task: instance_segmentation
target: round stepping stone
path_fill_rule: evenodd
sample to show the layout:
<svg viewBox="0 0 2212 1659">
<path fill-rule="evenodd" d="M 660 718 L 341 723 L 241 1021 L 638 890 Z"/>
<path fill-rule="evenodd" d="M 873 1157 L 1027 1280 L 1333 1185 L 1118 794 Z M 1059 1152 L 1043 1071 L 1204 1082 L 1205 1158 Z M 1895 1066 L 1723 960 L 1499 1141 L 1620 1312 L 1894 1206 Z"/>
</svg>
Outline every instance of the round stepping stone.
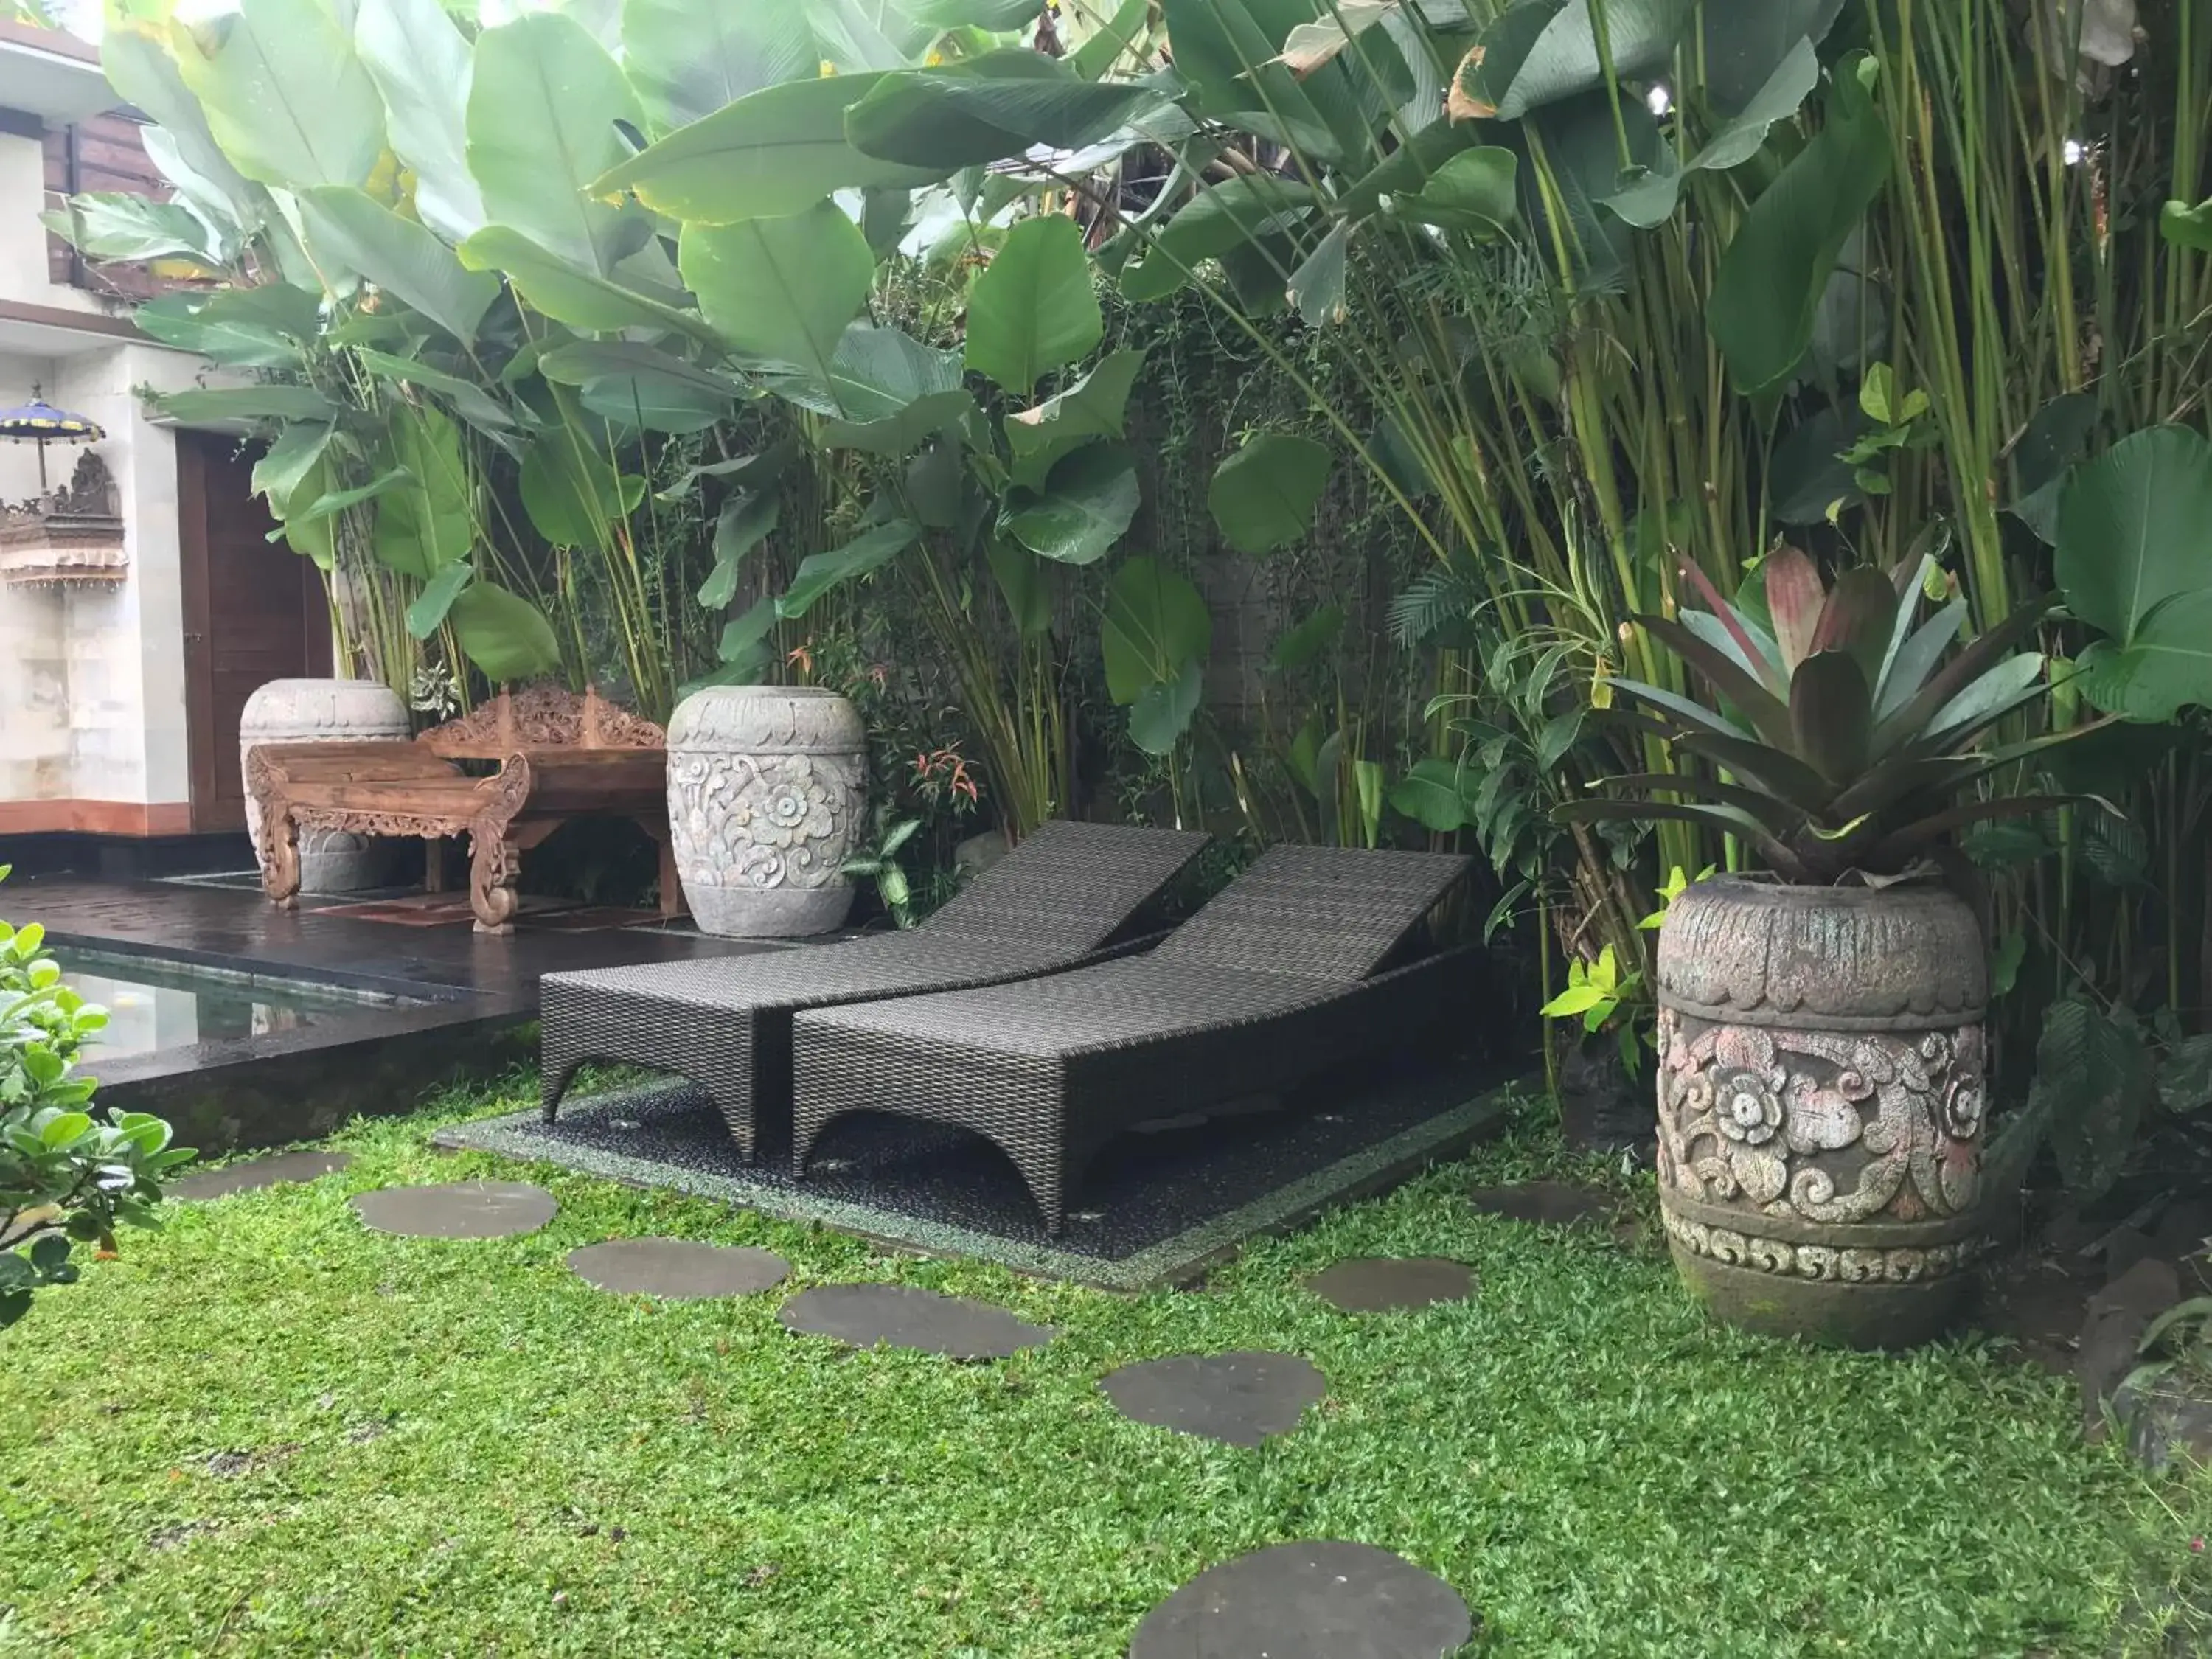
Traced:
<svg viewBox="0 0 2212 1659">
<path fill-rule="evenodd" d="M 1305 1279 L 1308 1288 L 1343 1312 L 1376 1312 L 1420 1309 L 1441 1304 L 1468 1300 L 1474 1290 L 1474 1276 L 1465 1263 L 1444 1259 L 1420 1258 L 1413 1259 L 1355 1259 L 1341 1261 Z"/>
<path fill-rule="evenodd" d="M 1457 1651 L 1474 1635 L 1474 1620 L 1462 1598 L 1444 1582 L 1391 1553 L 1364 1544 L 1313 1540 L 1267 1547 L 1207 1570 L 1153 1609 L 1138 1627 L 1127 1659 L 1441 1659 Z"/>
<path fill-rule="evenodd" d="M 1129 1365 L 1108 1375 L 1098 1385 L 1118 1410 L 1133 1420 L 1248 1449 L 1297 1427 L 1307 1407 L 1325 1396 L 1327 1380 L 1308 1360 L 1292 1354 L 1243 1352 L 1203 1356 L 1179 1356 Z"/>
<path fill-rule="evenodd" d="M 295 1151 L 237 1163 L 219 1170 L 186 1176 L 169 1184 L 166 1189 L 168 1197 L 183 1201 L 203 1201 L 284 1183 L 310 1182 L 329 1173 L 344 1170 L 353 1162 L 352 1154 L 335 1152 Z"/>
<path fill-rule="evenodd" d="M 531 1183 L 473 1181 L 456 1183 L 394 1188 L 358 1194 L 350 1201 L 368 1227 L 378 1231 L 414 1237 L 458 1239 L 480 1239 L 528 1234 L 545 1225 L 557 1213 L 558 1203 L 550 1193 Z"/>
<path fill-rule="evenodd" d="M 788 1275 L 788 1263 L 768 1251 L 742 1247 L 726 1247 L 675 1239 L 629 1238 L 611 1240 L 572 1251 L 566 1259 L 568 1266 L 588 1284 L 612 1293 L 646 1295 L 669 1300 L 700 1299 L 752 1294 L 775 1287 Z"/>
<path fill-rule="evenodd" d="M 859 1348 L 886 1344 L 965 1360 L 1000 1358 L 1051 1340 L 1052 1330 L 1028 1323 L 997 1306 L 913 1287 L 888 1285 L 839 1285 L 815 1287 L 789 1299 L 779 1312 L 780 1322 L 792 1332 L 830 1337 Z"/>
<path fill-rule="evenodd" d="M 1610 1222 L 1619 1206 L 1611 1196 L 1597 1189 L 1566 1182 L 1540 1181 L 1504 1187 L 1475 1189 L 1469 1196 L 1477 1210 L 1534 1224 L 1559 1227 Z"/>
</svg>

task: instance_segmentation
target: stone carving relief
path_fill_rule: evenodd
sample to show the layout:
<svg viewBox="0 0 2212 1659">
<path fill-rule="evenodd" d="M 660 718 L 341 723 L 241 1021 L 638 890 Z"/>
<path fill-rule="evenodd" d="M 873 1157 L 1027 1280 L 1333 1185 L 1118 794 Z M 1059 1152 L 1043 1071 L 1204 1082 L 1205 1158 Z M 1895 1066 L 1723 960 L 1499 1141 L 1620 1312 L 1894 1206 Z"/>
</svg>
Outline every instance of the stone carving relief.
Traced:
<svg viewBox="0 0 2212 1659">
<path fill-rule="evenodd" d="M 1743 1210 L 1741 1236 L 1669 1214 L 1669 1233 L 1695 1252 L 1767 1271 L 1811 1277 L 1911 1279 L 1959 1269 L 1972 1254 L 1966 1245 L 1899 1251 L 1793 1245 L 1760 1233 L 1760 1218 L 1817 1224 L 1935 1223 L 1972 1213 L 1978 1197 L 1978 1152 L 1986 1106 L 1983 1028 L 1977 1024 L 1947 1031 L 1840 1032 L 1710 1023 L 1662 1006 L 1656 1027 L 1661 1054 L 1659 1177 L 1662 1190 L 1698 1203 Z"/>
</svg>

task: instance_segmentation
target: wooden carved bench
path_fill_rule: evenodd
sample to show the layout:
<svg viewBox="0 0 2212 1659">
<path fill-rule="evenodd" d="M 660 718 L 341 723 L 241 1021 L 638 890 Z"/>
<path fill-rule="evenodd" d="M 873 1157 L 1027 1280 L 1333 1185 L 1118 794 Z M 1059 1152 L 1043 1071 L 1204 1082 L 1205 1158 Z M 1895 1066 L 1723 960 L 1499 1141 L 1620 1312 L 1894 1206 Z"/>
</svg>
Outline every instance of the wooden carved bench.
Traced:
<svg viewBox="0 0 2212 1659">
<path fill-rule="evenodd" d="M 441 886 L 441 842 L 465 834 L 472 847 L 469 896 L 478 931 L 507 933 L 517 907 L 520 857 L 573 818 L 611 815 L 636 821 L 660 848 L 661 910 L 665 917 L 682 912 L 666 815 L 665 733 L 660 727 L 586 692 L 581 699 L 559 687 L 538 687 L 500 696 L 459 719 L 404 741 L 262 744 L 249 751 L 246 782 L 263 834 L 264 891 L 281 907 L 295 906 L 300 885 L 298 835 L 306 827 L 383 837 L 421 837 L 426 842 L 431 891 Z M 460 762 L 496 762 L 495 774 L 471 776 Z"/>
</svg>

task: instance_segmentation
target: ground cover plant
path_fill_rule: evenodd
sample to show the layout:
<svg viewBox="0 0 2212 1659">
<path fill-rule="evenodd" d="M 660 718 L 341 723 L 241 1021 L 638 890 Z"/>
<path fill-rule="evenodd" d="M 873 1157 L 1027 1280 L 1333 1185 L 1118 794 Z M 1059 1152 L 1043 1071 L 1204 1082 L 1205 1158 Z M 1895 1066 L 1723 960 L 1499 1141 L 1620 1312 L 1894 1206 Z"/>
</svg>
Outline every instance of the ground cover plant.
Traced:
<svg viewBox="0 0 2212 1659">
<path fill-rule="evenodd" d="M 1537 1121 L 1400 1190 L 1253 1249 L 1200 1289 L 1122 1299 L 967 1263 L 879 1258 L 864 1243 L 666 1194 L 428 1147 L 436 1123 L 531 1103 L 520 1078 L 342 1135 L 351 1168 L 317 1182 L 191 1207 L 10 1337 L 0 1454 L 0 1653 L 488 1653 L 1111 1659 L 1146 1610 L 1205 1566 L 1284 1538 L 1335 1536 L 1384 1545 L 1451 1581 L 1482 1620 L 1474 1652 L 1570 1655 L 2084 1654 L 2160 1651 L 2156 1627 L 2207 1603 L 2205 1480 L 2151 1480 L 2112 1447 L 2085 1447 L 2071 1389 L 1973 1340 L 1899 1358 L 1812 1352 L 1705 1325 L 1650 1245 L 1540 1231 L 1473 1210 L 1470 1186 L 1543 1174 L 1601 1180 L 1642 1206 L 1643 1184 L 1567 1156 Z M 846 1351 L 780 1328 L 781 1294 L 665 1305 L 592 1291 L 562 1266 L 578 1245 L 648 1233 L 769 1247 L 793 1262 L 789 1285 L 884 1278 L 987 1298 L 1060 1332 L 1054 1342 L 1003 1364 L 965 1366 L 908 1352 Z M 1122 1420 L 1096 1380 L 1133 1359 L 1255 1346 L 1306 1354 L 1328 1375 L 1329 1395 L 1291 1435 L 1241 1451 Z M 345 1199 L 380 1185 L 528 1174 L 562 1201 L 544 1231 L 510 1240 L 442 1243 L 368 1233 Z M 1299 1281 L 1346 1255 L 1458 1255 L 1475 1267 L 1474 1300 L 1411 1315 L 1340 1315 Z"/>
</svg>

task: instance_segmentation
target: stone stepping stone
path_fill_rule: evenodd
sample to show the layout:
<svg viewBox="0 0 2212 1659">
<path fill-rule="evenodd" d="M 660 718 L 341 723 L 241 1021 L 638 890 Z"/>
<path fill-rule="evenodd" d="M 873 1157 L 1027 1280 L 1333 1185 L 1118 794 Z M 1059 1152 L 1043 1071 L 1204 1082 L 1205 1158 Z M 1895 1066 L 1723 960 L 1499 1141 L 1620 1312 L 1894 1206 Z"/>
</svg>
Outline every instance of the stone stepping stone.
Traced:
<svg viewBox="0 0 2212 1659">
<path fill-rule="evenodd" d="M 1127 1659 L 1445 1659 L 1472 1638 L 1474 1621 L 1465 1603 L 1449 1584 L 1393 1553 L 1363 1543 L 1312 1541 L 1272 1546 L 1209 1569 L 1156 1607 L 1139 1625 Z"/>
<path fill-rule="evenodd" d="M 455 1183 L 392 1188 L 356 1194 L 350 1201 L 368 1227 L 378 1231 L 412 1237 L 456 1239 L 479 1239 L 525 1235 L 542 1228 L 558 1212 L 558 1202 L 550 1193 L 532 1183 L 472 1181 Z"/>
<path fill-rule="evenodd" d="M 1306 1279 L 1307 1288 L 1344 1312 L 1381 1312 L 1417 1309 L 1469 1299 L 1475 1285 L 1472 1271 L 1461 1261 L 1437 1258 L 1378 1259 L 1347 1259 Z"/>
<path fill-rule="evenodd" d="M 1612 1195 L 1597 1189 L 1566 1182 L 1539 1181 L 1504 1187 L 1475 1189 L 1469 1196 L 1476 1210 L 1534 1224 L 1564 1228 L 1586 1224 L 1609 1224 L 1615 1219 L 1619 1206 Z"/>
<path fill-rule="evenodd" d="M 702 1299 L 754 1294 L 772 1288 L 787 1278 L 790 1266 L 781 1257 L 761 1249 L 662 1238 L 623 1238 L 574 1249 L 566 1258 L 568 1267 L 587 1283 L 602 1291 L 676 1300 Z"/>
<path fill-rule="evenodd" d="M 307 1182 L 350 1166 L 353 1155 L 340 1152 L 295 1151 L 234 1164 L 222 1169 L 186 1176 L 167 1185 L 167 1195 L 180 1201 L 203 1201 L 286 1183 Z"/>
<path fill-rule="evenodd" d="M 1202 1356 L 1178 1356 L 1128 1365 L 1109 1375 L 1098 1385 L 1115 1407 L 1130 1419 L 1248 1449 L 1297 1427 L 1307 1408 L 1326 1395 L 1327 1380 L 1310 1362 L 1297 1355 L 1257 1352 L 1243 1352 Z"/>
<path fill-rule="evenodd" d="M 788 1300 L 779 1312 L 779 1322 L 793 1333 L 827 1336 L 859 1348 L 886 1344 L 963 1360 L 999 1359 L 1049 1341 L 1054 1332 L 1030 1323 L 994 1305 L 908 1286 L 865 1284 L 824 1285 L 808 1290 Z"/>
</svg>

